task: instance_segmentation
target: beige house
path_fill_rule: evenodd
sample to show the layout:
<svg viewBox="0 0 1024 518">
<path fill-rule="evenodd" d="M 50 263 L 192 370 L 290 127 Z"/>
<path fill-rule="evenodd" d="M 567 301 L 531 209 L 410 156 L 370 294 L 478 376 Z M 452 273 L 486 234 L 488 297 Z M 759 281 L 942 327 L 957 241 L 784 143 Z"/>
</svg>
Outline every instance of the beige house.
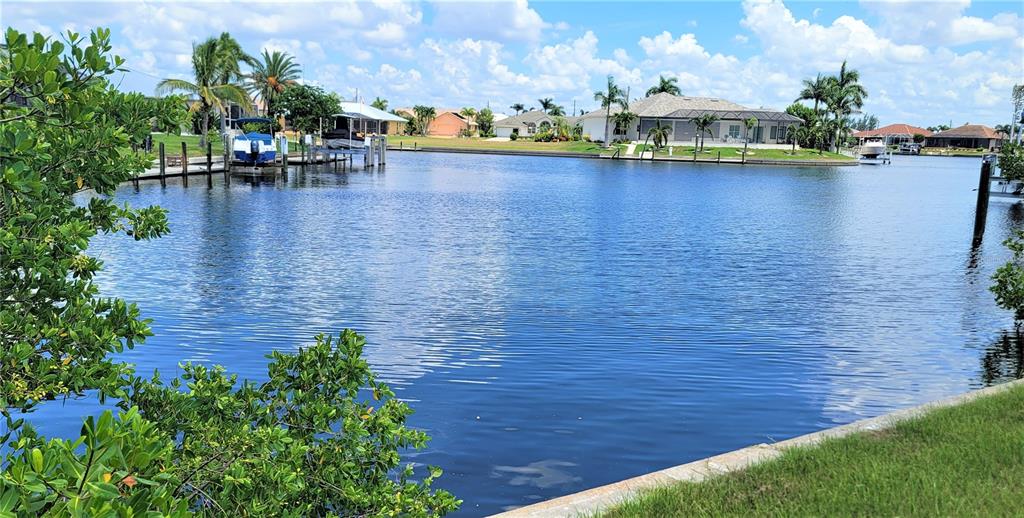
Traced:
<svg viewBox="0 0 1024 518">
<path fill-rule="evenodd" d="M 762 108 L 750 108 L 722 99 L 703 97 L 679 96 L 666 93 L 659 93 L 630 103 L 629 110 L 639 116 L 629 128 L 614 128 L 614 121 L 607 121 L 611 128 L 611 138 L 635 141 L 643 141 L 649 130 L 657 124 L 670 127 L 670 145 L 692 145 L 699 135 L 693 120 L 705 114 L 715 115 L 719 119 L 708 128 L 704 136 L 704 146 L 727 146 L 740 145 L 746 141 L 766 147 L 786 145 L 789 125 L 798 125 L 802 122 L 799 118 L 781 111 Z M 594 140 L 604 140 L 606 125 L 606 109 L 599 109 L 581 116 L 583 133 Z M 745 133 L 742 121 L 753 117 L 758 120 L 758 124 Z M 617 104 L 610 112 L 615 114 L 622 110 Z"/>
<path fill-rule="evenodd" d="M 543 131 L 545 127 L 550 128 L 554 126 L 556 117 L 539 110 L 531 110 L 515 116 L 508 117 L 494 123 L 495 135 L 498 137 L 508 138 L 514 133 L 522 137 L 530 137 L 538 132 Z M 571 127 L 579 121 L 578 117 L 564 117 Z"/>
</svg>

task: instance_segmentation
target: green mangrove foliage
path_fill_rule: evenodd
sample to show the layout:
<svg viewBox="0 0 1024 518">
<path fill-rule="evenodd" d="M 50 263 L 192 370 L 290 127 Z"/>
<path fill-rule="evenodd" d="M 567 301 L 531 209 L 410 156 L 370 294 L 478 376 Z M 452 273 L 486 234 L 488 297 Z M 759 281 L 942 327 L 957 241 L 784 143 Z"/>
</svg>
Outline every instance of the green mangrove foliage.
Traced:
<svg viewBox="0 0 1024 518">
<path fill-rule="evenodd" d="M 123 60 L 111 54 L 109 31 L 99 29 L 86 38 L 69 32 L 62 42 L 8 30 L 0 57 L 0 392 L 0 516 L 437 516 L 455 509 L 460 504 L 451 494 L 431 487 L 440 470 L 418 475 L 399 458 L 403 449 L 424 447 L 428 436 L 405 425 L 412 410 L 376 379 L 362 356 L 364 338 L 346 330 L 336 339 L 319 335 L 314 343 L 291 354 L 273 353 L 265 383 L 240 381 L 222 368 L 183 364 L 181 377 L 165 382 L 156 374 L 144 379 L 110 355 L 142 341 L 152 333 L 135 306 L 117 298 L 100 298 L 93 280 L 102 263 L 86 254 L 88 243 L 98 233 L 124 233 L 136 239 L 156 238 L 169 231 L 165 211 L 156 207 L 134 208 L 116 205 L 110 198 L 118 184 L 147 166 L 152 158 L 132 150 L 146 130 L 180 115 L 180 99 L 154 101 L 117 91 L 107 78 L 121 70 Z M 94 390 L 102 401 L 116 397 L 120 411 L 87 418 L 77 439 L 42 438 L 23 417 L 43 401 L 80 396 Z M 87 202 L 75 203 L 74 194 L 91 189 Z"/>
</svg>

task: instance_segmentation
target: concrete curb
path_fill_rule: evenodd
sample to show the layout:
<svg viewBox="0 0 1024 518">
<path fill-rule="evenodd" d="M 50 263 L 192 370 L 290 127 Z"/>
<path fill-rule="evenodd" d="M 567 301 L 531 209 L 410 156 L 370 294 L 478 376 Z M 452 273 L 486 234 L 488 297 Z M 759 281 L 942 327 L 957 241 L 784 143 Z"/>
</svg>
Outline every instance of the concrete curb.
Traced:
<svg viewBox="0 0 1024 518">
<path fill-rule="evenodd" d="M 672 484 L 680 481 L 697 482 L 722 474 L 742 469 L 761 462 L 779 457 L 786 449 L 816 445 L 826 439 L 838 438 L 861 432 L 876 431 L 890 427 L 897 423 L 918 417 L 933 410 L 960 405 L 979 398 L 999 393 L 1024 384 L 1022 379 L 966 393 L 902 410 L 770 444 L 759 444 L 603 486 L 526 506 L 492 516 L 505 518 L 541 517 L 546 518 L 590 515 L 606 510 L 647 490 Z"/>
</svg>

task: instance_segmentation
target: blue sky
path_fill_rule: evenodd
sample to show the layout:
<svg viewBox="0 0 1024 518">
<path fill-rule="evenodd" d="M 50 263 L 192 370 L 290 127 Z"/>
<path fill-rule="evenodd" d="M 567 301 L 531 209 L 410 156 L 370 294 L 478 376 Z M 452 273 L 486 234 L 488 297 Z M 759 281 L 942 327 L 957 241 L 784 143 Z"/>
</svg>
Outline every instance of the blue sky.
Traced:
<svg viewBox="0 0 1024 518">
<path fill-rule="evenodd" d="M 5 0 L 0 5 L 2 24 L 51 34 L 69 28 L 81 31 L 97 26 L 110 26 L 118 53 L 126 57 L 132 71 L 123 77 L 122 87 L 150 93 L 160 77 L 188 77 L 191 43 L 227 30 L 254 54 L 265 48 L 291 51 L 303 66 L 303 80 L 337 92 L 344 97 L 387 98 L 392 107 L 430 104 L 440 107 L 485 106 L 504 112 L 513 101 L 536 107 L 539 97 L 551 97 L 568 108 L 596 108 L 593 93 L 610 73 L 637 98 L 662 74 L 678 77 L 685 94 L 720 97 L 749 106 L 783 108 L 797 96 L 801 79 L 834 72 L 845 58 L 859 71 L 870 94 L 863 111 L 879 116 L 883 124 L 901 122 L 920 125 L 1009 122 L 1011 85 L 1024 82 L 1024 2 L 999 2 L 884 0 L 852 2 L 784 2 L 777 0 L 730 2 L 447 2 L 354 1 L 316 2 L 25 2 Z"/>
</svg>

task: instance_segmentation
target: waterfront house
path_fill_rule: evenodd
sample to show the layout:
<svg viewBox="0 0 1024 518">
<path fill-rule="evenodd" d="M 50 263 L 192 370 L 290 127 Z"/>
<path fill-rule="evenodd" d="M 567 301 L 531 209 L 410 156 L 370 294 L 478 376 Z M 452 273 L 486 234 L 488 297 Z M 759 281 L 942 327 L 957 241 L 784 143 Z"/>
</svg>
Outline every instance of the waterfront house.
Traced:
<svg viewBox="0 0 1024 518">
<path fill-rule="evenodd" d="M 747 137 L 751 143 L 765 147 L 784 146 L 787 142 L 787 133 L 789 125 L 798 125 L 802 122 L 799 118 L 784 112 L 762 108 L 750 108 L 722 99 L 704 97 L 678 96 L 667 93 L 659 93 L 630 103 L 629 110 L 639 117 L 629 128 L 616 128 L 613 121 L 607 122 L 612 128 L 611 138 L 635 141 L 643 141 L 648 131 L 659 122 L 671 128 L 670 145 L 692 145 L 698 134 L 693 120 L 705 114 L 711 114 L 718 117 L 705 134 L 704 146 L 730 146 L 741 145 L 744 141 L 743 120 L 753 117 L 758 120 L 757 126 L 751 129 Z M 602 108 L 585 114 L 581 118 L 584 135 L 594 140 L 603 140 L 605 135 L 606 110 Z M 613 115 L 622 110 L 617 104 L 611 111 Z"/>
<path fill-rule="evenodd" d="M 463 116 L 458 110 L 452 109 L 443 109 L 435 108 L 436 116 L 429 124 L 427 128 L 427 136 L 436 137 L 454 137 L 466 135 L 474 135 L 477 131 L 477 123 L 470 118 Z M 411 108 L 400 108 L 395 110 L 408 119 L 415 119 L 415 111 Z"/>
<path fill-rule="evenodd" d="M 857 139 L 858 144 L 862 144 L 866 141 L 871 140 L 879 140 L 888 145 L 897 145 L 903 143 L 913 143 L 915 135 L 921 135 L 925 137 L 932 137 L 932 132 L 926 129 L 905 124 L 891 124 L 877 129 L 860 131 L 854 132 L 852 136 Z"/>
<path fill-rule="evenodd" d="M 531 110 L 515 116 L 508 117 L 495 123 L 495 133 L 497 137 L 501 137 L 508 138 L 514 133 L 521 137 L 530 137 L 539 132 L 547 128 L 551 128 L 555 125 L 556 116 L 550 115 L 540 110 Z M 579 121 L 578 117 L 564 117 L 571 127 Z"/>
<path fill-rule="evenodd" d="M 993 152 L 1001 147 L 1007 136 L 988 126 L 972 124 L 966 124 L 962 126 L 935 133 L 927 139 L 927 147 L 944 147 L 985 149 Z"/>
</svg>

